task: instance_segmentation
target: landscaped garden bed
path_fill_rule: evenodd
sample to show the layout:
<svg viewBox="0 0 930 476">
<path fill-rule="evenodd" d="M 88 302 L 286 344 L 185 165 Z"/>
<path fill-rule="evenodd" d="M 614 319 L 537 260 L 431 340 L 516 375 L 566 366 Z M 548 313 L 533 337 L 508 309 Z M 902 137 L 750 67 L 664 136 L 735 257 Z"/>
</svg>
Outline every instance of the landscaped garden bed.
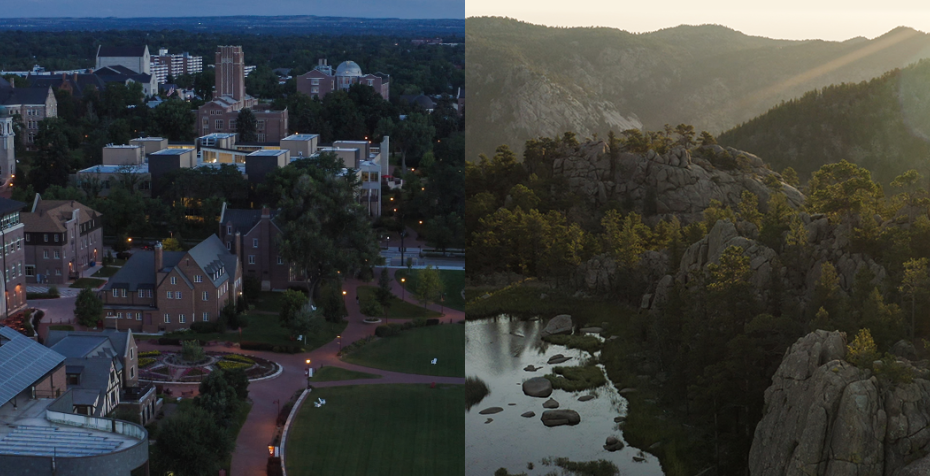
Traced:
<svg viewBox="0 0 930 476">
<path fill-rule="evenodd" d="M 280 368 L 277 363 L 266 359 L 238 354 L 219 352 L 205 352 L 202 358 L 198 358 L 192 361 L 185 361 L 182 357 L 181 352 L 165 351 L 147 351 L 140 354 L 140 380 L 146 381 L 163 382 L 193 383 L 201 381 L 203 377 L 218 369 L 241 369 L 245 371 L 247 377 L 252 380 L 272 375 Z"/>
</svg>

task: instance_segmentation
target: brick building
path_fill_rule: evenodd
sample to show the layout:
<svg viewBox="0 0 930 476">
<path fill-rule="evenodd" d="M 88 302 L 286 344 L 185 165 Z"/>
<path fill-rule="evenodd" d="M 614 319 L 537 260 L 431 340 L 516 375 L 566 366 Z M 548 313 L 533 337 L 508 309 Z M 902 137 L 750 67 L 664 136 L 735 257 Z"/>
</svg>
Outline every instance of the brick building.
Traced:
<svg viewBox="0 0 930 476">
<path fill-rule="evenodd" d="M 9 113 L 4 110 L 0 109 L 0 186 L 5 189 L 9 187 L 9 183 L 15 174 L 16 170 L 15 147 L 15 133 L 13 129 L 13 118 Z"/>
<path fill-rule="evenodd" d="M 336 90 L 348 90 L 351 85 L 356 84 L 368 85 L 376 90 L 385 100 L 389 100 L 389 76 L 381 73 L 370 74 L 363 74 L 359 65 L 353 61 L 345 61 L 338 66 L 334 73 L 332 67 L 327 64 L 325 59 L 321 59 L 316 68 L 302 75 L 297 76 L 296 81 L 297 91 L 322 100 L 329 93 Z"/>
<path fill-rule="evenodd" d="M 288 110 L 271 110 L 270 106 L 261 104 L 257 99 L 245 94 L 245 74 L 244 55 L 241 46 L 219 46 L 216 54 L 215 71 L 215 88 L 213 100 L 199 107 L 195 127 L 198 135 L 204 136 L 214 133 L 236 133 L 236 123 L 240 109 L 249 108 L 256 117 L 257 125 L 258 142 L 271 142 L 280 140 L 288 135 Z"/>
<path fill-rule="evenodd" d="M 57 117 L 57 101 L 50 86 L 45 86 L 21 88 L 17 88 L 11 83 L 0 77 L 0 106 L 4 107 L 10 115 L 19 114 L 24 126 L 24 131 L 20 139 L 23 144 L 31 146 L 34 142 L 35 135 L 38 133 L 39 121 L 49 117 Z"/>
<path fill-rule="evenodd" d="M 230 209 L 224 203 L 219 222 L 219 237 L 230 251 L 240 250 L 237 254 L 240 260 L 244 276 L 260 279 L 263 290 L 287 289 L 294 280 L 289 265 L 278 254 L 277 236 L 282 232 L 274 220 L 277 213 L 269 208 L 255 209 Z"/>
<path fill-rule="evenodd" d="M 64 284 L 70 280 L 80 277 L 81 270 L 91 267 L 98 261 L 102 260 L 103 239 L 102 228 L 102 214 L 76 201 L 70 200 L 43 200 L 37 193 L 30 212 L 20 214 L 24 225 L 25 245 L 25 268 L 26 282 Z"/>
<path fill-rule="evenodd" d="M 26 206 L 24 203 L 0 197 L 0 240 L 3 244 L 0 259 L 2 270 L 3 279 L 0 283 L 5 295 L 5 299 L 0 310 L 0 316 L 6 317 L 24 309 L 26 305 L 25 277 L 23 273 L 25 265 L 24 232 L 24 226 L 20 219 L 21 210 Z"/>
<path fill-rule="evenodd" d="M 222 308 L 241 292 L 242 269 L 237 258 L 217 236 L 213 235 L 188 251 L 164 251 L 159 242 L 153 251 L 137 251 L 101 290 L 100 295 L 104 302 L 105 316 L 105 326 L 144 332 L 170 331 L 187 328 L 194 322 L 209 322 L 217 319 Z"/>
</svg>

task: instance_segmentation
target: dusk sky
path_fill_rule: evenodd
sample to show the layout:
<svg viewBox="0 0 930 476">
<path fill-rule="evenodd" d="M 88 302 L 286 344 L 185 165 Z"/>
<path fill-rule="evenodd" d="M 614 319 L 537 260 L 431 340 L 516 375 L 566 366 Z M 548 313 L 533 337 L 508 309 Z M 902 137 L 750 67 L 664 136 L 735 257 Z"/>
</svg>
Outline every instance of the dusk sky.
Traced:
<svg viewBox="0 0 930 476">
<path fill-rule="evenodd" d="M 5 0 L 0 11 L 0 17 L 7 18 L 30 17 L 157 17 L 259 15 L 271 16 L 280 15 L 305 15 L 380 18 L 464 18 L 465 0 L 291 0 L 267 0 L 263 1 L 245 0 L 161 0 L 154 2 L 142 2 L 121 0 Z"/>
<path fill-rule="evenodd" d="M 603 26 L 617 28 L 631 32 L 646 32 L 687 24 L 720 24 L 750 35 L 784 39 L 811 39 L 844 40 L 859 36 L 875 38 L 899 26 L 906 26 L 930 33 L 930 3 L 925 0 L 782 0 L 775 2 L 748 2 L 744 0 L 707 0 L 700 2 L 689 0 L 665 0 L 659 3 L 645 1 L 579 0 L 568 2 L 552 0 L 466 0 L 465 9 L 467 16 L 505 16 L 532 23 L 553 26 Z"/>
</svg>

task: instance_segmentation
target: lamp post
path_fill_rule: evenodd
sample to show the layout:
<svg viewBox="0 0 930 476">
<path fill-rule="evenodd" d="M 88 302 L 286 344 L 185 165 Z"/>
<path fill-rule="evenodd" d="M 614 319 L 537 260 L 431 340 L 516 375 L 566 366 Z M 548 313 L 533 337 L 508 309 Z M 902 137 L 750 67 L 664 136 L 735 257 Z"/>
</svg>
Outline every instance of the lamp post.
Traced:
<svg viewBox="0 0 930 476">
<path fill-rule="evenodd" d="M 337 337 L 339 348 L 340 353 L 341 351 L 341 335 L 337 335 Z"/>
<path fill-rule="evenodd" d="M 311 363 L 311 359 L 306 359 L 305 362 L 307 367 L 306 371 L 307 379 L 307 388 L 310 388 L 310 381 Z"/>
<path fill-rule="evenodd" d="M 401 278 L 402 288 L 402 300 L 405 300 L 405 288 L 404 284 L 405 282 L 405 278 L 403 277 Z"/>
</svg>

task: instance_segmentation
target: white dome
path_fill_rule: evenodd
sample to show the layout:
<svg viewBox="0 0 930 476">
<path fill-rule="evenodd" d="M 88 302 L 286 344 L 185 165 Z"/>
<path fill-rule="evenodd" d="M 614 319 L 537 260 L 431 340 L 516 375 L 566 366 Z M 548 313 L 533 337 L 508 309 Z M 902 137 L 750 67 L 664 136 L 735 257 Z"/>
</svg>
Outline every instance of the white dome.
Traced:
<svg viewBox="0 0 930 476">
<path fill-rule="evenodd" d="M 353 61 L 346 61 L 338 65 L 336 72 L 336 76 L 341 76 L 358 77 L 362 76 L 362 71 L 358 64 Z"/>
</svg>

